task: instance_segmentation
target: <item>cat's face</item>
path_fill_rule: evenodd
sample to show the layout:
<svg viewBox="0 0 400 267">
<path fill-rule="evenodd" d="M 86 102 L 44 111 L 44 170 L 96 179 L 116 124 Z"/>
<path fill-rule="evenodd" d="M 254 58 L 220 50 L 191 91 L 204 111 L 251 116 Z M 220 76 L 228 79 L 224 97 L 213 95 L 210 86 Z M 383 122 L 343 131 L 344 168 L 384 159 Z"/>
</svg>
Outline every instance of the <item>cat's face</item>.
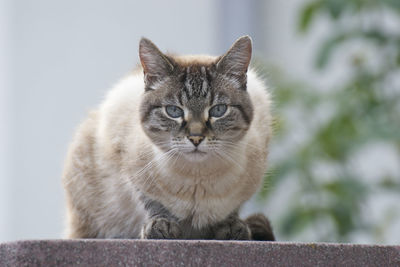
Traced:
<svg viewBox="0 0 400 267">
<path fill-rule="evenodd" d="M 140 109 L 142 126 L 149 138 L 160 148 L 171 155 L 178 154 L 192 161 L 203 160 L 212 157 L 230 157 L 229 151 L 238 145 L 238 141 L 246 134 L 252 120 L 253 112 L 252 105 L 246 89 L 246 74 L 251 55 L 251 41 L 247 36 L 238 40 L 226 54 L 219 58 L 195 58 L 191 59 L 173 58 L 162 54 L 150 41 L 143 39 L 140 45 L 140 54 L 145 76 L 146 91 Z"/>
</svg>

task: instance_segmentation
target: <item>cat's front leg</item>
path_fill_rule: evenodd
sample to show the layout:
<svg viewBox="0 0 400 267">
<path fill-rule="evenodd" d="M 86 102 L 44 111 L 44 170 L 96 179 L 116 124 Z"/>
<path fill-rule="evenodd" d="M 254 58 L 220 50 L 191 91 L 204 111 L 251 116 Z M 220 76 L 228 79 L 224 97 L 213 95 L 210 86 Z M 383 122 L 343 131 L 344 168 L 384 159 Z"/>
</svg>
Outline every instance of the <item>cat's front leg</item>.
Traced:
<svg viewBox="0 0 400 267">
<path fill-rule="evenodd" d="M 175 221 L 167 219 L 167 218 L 162 217 L 160 218 L 155 218 L 151 219 L 148 223 L 143 226 L 141 233 L 141 238 L 144 239 L 177 239 L 182 238 L 182 233 L 180 227 Z"/>
<path fill-rule="evenodd" d="M 213 233 L 214 239 L 221 240 L 251 240 L 251 234 L 250 230 L 248 226 L 244 221 L 240 219 L 236 212 L 227 218 L 223 221 L 218 223 L 211 228 Z"/>
</svg>

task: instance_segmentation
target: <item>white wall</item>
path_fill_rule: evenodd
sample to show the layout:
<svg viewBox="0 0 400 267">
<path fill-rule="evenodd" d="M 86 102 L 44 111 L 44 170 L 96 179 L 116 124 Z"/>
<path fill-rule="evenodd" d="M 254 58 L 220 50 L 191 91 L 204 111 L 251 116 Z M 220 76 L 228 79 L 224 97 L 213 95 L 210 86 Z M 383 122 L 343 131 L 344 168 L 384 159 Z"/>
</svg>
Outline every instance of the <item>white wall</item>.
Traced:
<svg viewBox="0 0 400 267">
<path fill-rule="evenodd" d="M 10 9 L 9 3 L 4 0 L 0 0 L 0 77 L 0 241 L 6 239 L 7 235 L 8 224 L 7 216 L 9 213 L 8 195 L 9 189 L 9 178 L 11 178 L 9 165 L 11 161 L 9 159 L 9 143 L 11 131 L 10 126 L 10 107 L 9 103 L 10 95 L 10 72 L 8 68 L 10 61 L 9 53 L 10 49 L 9 37 L 10 19 L 9 13 Z"/>
</svg>

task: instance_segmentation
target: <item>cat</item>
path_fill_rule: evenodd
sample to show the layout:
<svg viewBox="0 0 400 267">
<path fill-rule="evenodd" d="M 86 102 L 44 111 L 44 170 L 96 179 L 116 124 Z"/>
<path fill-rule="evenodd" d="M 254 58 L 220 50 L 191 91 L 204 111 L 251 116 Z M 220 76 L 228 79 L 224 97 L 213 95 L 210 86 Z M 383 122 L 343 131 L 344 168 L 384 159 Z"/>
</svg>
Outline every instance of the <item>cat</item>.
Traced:
<svg viewBox="0 0 400 267">
<path fill-rule="evenodd" d="M 91 112 L 88 117 L 79 127 L 69 149 L 64 167 L 63 180 L 66 196 L 68 213 L 67 238 L 125 238 L 166 239 L 275 240 L 268 219 L 260 214 L 252 216 L 245 220 L 239 219 L 238 210 L 258 189 L 267 167 L 267 150 L 271 132 L 270 96 L 263 82 L 249 66 L 252 52 L 252 41 L 247 35 L 238 39 L 224 55 L 218 57 L 208 56 L 179 56 L 162 53 L 149 39 L 142 38 L 139 44 L 139 56 L 141 65 L 112 89 L 98 109 Z"/>
</svg>

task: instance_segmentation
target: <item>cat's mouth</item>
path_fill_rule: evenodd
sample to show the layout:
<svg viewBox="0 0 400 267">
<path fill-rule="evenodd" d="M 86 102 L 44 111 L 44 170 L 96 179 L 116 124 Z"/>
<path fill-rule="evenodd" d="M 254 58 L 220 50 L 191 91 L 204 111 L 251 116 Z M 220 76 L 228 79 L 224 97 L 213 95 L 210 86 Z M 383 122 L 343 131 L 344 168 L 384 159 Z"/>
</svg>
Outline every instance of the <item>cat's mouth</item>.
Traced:
<svg viewBox="0 0 400 267">
<path fill-rule="evenodd" d="M 189 154 L 208 154 L 206 152 L 202 151 L 201 151 L 197 148 L 196 148 L 191 151 L 187 153 Z"/>
<path fill-rule="evenodd" d="M 201 161 L 206 159 L 207 157 L 207 152 L 199 150 L 200 149 L 196 148 L 192 150 L 185 153 L 185 156 L 188 160 L 193 161 Z"/>
</svg>

